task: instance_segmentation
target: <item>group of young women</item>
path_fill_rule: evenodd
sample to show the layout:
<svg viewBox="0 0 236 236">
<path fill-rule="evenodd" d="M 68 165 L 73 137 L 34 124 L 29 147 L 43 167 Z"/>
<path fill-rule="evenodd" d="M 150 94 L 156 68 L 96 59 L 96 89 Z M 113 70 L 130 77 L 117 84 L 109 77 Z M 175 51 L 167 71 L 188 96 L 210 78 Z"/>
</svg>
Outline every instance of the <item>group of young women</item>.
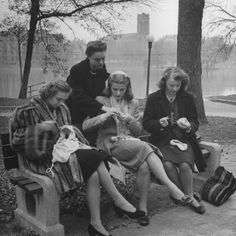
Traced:
<svg viewBox="0 0 236 236">
<path fill-rule="evenodd" d="M 101 96 L 95 95 L 85 102 L 93 108 L 88 111 L 87 107 L 78 107 L 86 118 L 78 125 L 74 119 L 73 124 L 81 128 L 84 133 L 97 133 L 95 147 L 91 147 L 80 131 L 76 129 L 76 138 L 81 145 L 74 153 L 81 169 L 83 181 L 87 183 L 86 195 L 91 217 L 88 232 L 90 236 L 97 235 L 110 235 L 102 224 L 100 216 L 100 184 L 104 187 L 113 201 L 114 211 L 120 215 L 126 215 L 137 220 L 140 225 L 144 226 L 149 224 L 149 218 L 147 208 L 147 200 L 151 173 L 167 187 L 171 199 L 176 203 L 193 208 L 197 213 L 204 214 L 205 208 L 193 193 L 193 172 L 197 165 L 199 171 L 204 170 L 204 164 L 199 155 L 199 148 L 194 135 L 199 125 L 196 108 L 193 98 L 186 90 L 189 81 L 188 76 L 183 70 L 177 67 L 171 67 L 164 71 L 159 84 L 159 90 L 149 95 L 147 99 L 144 111 L 142 125 L 138 101 L 134 99 L 131 87 L 131 81 L 128 75 L 122 71 L 117 71 L 110 74 L 107 81 L 107 85 Z M 56 126 L 71 125 L 70 113 L 64 102 L 66 100 L 72 102 L 69 106 L 70 110 L 79 104 L 77 94 L 82 93 L 80 85 L 73 89 L 73 77 L 68 82 L 62 81 L 51 82 L 41 89 L 39 97 L 33 99 L 26 105 L 17 109 L 14 114 L 12 125 L 12 145 L 15 150 L 24 154 L 25 160 L 34 172 L 47 175 L 46 170 L 51 167 L 51 161 L 53 157 L 53 145 L 48 145 L 47 149 L 37 157 L 30 152 L 25 144 L 25 137 L 33 127 L 37 130 L 48 131 Z M 136 172 L 139 195 L 139 203 L 136 209 L 123 197 L 116 188 L 109 173 L 110 168 L 109 163 L 111 157 L 116 158 L 126 171 Z M 59 192 L 64 192 L 74 188 L 78 185 L 74 180 L 69 162 L 63 162 L 57 161 L 54 165 L 52 178 Z M 104 45 L 101 45 L 91 52 L 88 44 L 87 58 L 82 64 L 82 69 L 90 68 L 90 78 L 83 82 L 93 81 L 96 74 L 101 76 L 104 71 Z M 150 133 L 149 143 L 142 141 L 138 138 L 144 129 Z M 81 65 L 77 65 L 76 70 L 81 70 Z"/>
</svg>

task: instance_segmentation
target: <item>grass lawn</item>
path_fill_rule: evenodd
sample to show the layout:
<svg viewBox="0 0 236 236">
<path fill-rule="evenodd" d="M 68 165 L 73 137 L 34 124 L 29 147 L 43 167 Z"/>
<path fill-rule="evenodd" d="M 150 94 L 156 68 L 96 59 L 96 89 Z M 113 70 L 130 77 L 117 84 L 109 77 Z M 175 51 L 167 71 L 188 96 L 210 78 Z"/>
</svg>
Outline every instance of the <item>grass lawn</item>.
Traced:
<svg viewBox="0 0 236 236">
<path fill-rule="evenodd" d="M 0 106 L 19 106 L 24 104 L 29 100 L 27 99 L 18 99 L 12 98 L 0 97 Z"/>
<path fill-rule="evenodd" d="M 236 101 L 236 94 L 231 94 L 233 95 L 221 96 L 211 96 L 208 98 L 215 99 L 223 99 L 232 101 Z"/>
</svg>

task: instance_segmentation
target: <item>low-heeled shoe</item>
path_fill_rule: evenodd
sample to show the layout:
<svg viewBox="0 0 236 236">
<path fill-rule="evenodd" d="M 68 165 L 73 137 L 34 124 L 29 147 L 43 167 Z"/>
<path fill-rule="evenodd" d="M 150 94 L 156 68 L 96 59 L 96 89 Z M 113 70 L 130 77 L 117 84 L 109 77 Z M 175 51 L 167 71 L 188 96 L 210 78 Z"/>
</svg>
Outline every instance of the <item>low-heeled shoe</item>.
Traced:
<svg viewBox="0 0 236 236">
<path fill-rule="evenodd" d="M 137 209 L 135 210 L 137 211 L 131 212 L 127 211 L 120 208 L 115 205 L 113 205 L 114 210 L 121 218 L 124 215 L 126 215 L 133 219 L 137 219 L 144 215 L 146 213 Z"/>
</svg>

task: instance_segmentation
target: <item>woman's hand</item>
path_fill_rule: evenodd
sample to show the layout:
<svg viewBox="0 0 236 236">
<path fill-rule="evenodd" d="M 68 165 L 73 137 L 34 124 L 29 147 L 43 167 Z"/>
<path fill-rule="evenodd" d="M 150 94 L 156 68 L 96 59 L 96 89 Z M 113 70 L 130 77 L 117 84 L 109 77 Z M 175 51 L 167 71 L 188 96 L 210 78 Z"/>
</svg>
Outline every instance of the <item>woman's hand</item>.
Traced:
<svg viewBox="0 0 236 236">
<path fill-rule="evenodd" d="M 111 117 L 115 115 L 117 115 L 117 111 L 116 111 L 112 109 L 109 110 L 105 113 L 103 114 L 103 118 L 106 120 Z"/>
<path fill-rule="evenodd" d="M 191 125 L 187 119 L 188 118 L 183 117 L 181 119 L 180 117 L 177 121 L 177 125 L 182 129 L 189 130 L 191 127 Z"/>
<path fill-rule="evenodd" d="M 169 117 L 167 116 L 168 117 L 164 117 L 159 120 L 160 125 L 163 127 L 164 127 L 168 126 L 169 122 L 168 124 Z"/>
<path fill-rule="evenodd" d="M 119 119 L 124 122 L 129 123 L 133 120 L 133 117 L 128 114 L 121 113 L 117 116 L 118 118 Z"/>
<path fill-rule="evenodd" d="M 114 112 L 115 114 L 119 114 L 119 112 L 117 108 L 112 107 L 108 107 L 104 105 L 102 108 L 103 111 L 106 112 Z"/>
</svg>

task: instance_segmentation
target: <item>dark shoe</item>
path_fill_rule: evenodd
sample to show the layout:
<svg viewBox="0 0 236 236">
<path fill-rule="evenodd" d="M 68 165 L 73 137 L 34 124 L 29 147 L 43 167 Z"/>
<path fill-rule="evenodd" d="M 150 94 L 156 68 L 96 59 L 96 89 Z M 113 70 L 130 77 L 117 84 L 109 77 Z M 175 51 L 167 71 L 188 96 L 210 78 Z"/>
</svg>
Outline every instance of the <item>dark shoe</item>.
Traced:
<svg viewBox="0 0 236 236">
<path fill-rule="evenodd" d="M 176 204 L 179 205 L 185 206 L 190 204 L 191 200 L 192 199 L 188 196 L 185 196 L 180 199 L 177 199 L 171 195 L 169 195 L 171 200 Z"/>
<path fill-rule="evenodd" d="M 89 236 L 107 236 L 98 231 L 90 224 L 88 226 L 88 232 Z M 109 234 L 109 236 L 113 236 L 111 235 Z"/>
<path fill-rule="evenodd" d="M 202 200 L 201 195 L 197 192 L 193 192 L 193 197 L 199 202 Z"/>
<path fill-rule="evenodd" d="M 196 213 L 200 214 L 204 214 L 206 210 L 204 205 L 203 204 L 199 202 L 199 206 L 197 206 L 197 207 L 193 205 L 193 199 L 192 202 L 191 200 L 189 205 Z"/>
<path fill-rule="evenodd" d="M 143 216 L 142 216 L 138 218 L 138 222 L 141 226 L 145 226 L 149 225 L 149 217 L 147 213 L 143 211 L 139 211 L 143 213 Z"/>
<path fill-rule="evenodd" d="M 114 211 L 121 217 L 124 215 L 126 215 L 133 219 L 137 219 L 142 216 L 143 216 L 143 213 L 145 212 L 136 209 L 136 210 L 137 211 L 133 212 L 126 211 L 120 208 L 115 205 L 113 205 Z"/>
</svg>

